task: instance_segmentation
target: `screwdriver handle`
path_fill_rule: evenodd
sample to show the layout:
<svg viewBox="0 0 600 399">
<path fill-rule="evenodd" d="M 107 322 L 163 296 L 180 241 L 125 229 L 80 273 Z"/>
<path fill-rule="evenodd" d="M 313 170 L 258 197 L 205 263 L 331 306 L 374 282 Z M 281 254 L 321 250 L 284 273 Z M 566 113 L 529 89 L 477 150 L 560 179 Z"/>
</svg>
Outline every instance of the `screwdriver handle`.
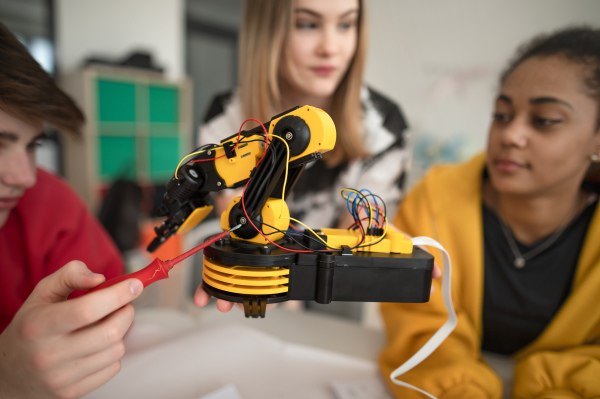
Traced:
<svg viewBox="0 0 600 399">
<path fill-rule="evenodd" d="M 107 281 L 97 286 L 88 292 L 89 293 L 109 287 L 123 281 L 133 278 L 139 279 L 145 287 L 157 281 L 168 278 L 168 273 L 170 269 L 162 260 L 155 258 L 152 263 L 151 263 L 143 269 L 133 273 L 117 277 Z"/>
</svg>

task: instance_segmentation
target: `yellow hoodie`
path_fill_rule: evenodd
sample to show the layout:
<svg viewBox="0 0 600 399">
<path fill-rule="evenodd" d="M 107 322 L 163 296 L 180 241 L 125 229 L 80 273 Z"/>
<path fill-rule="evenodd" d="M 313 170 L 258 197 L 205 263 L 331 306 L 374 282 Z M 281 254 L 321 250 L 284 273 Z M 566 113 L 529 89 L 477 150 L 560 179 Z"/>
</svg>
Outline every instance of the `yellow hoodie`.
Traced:
<svg viewBox="0 0 600 399">
<path fill-rule="evenodd" d="M 413 236 L 428 236 L 440 242 L 449 253 L 452 261 L 452 296 L 458 319 L 457 327 L 441 346 L 419 365 L 399 378 L 428 392 L 440 399 L 502 398 L 502 383 L 498 376 L 486 365 L 481 356 L 483 281 L 482 171 L 485 165 L 485 154 L 480 154 L 464 164 L 434 167 L 403 201 L 394 222 L 397 228 Z M 512 398 L 600 398 L 600 212 L 596 212 L 590 224 L 573 283 L 572 291 L 555 317 L 537 339 L 514 356 L 517 362 Z M 422 346 L 447 318 L 441 295 L 440 279 L 435 279 L 435 292 L 427 304 L 381 304 L 389 342 L 380 355 L 380 366 L 385 379 L 389 380 L 389 374 Z M 389 383 L 397 398 L 425 398 L 421 393 Z M 441 252 L 433 251 L 438 265 L 442 266 Z"/>
</svg>

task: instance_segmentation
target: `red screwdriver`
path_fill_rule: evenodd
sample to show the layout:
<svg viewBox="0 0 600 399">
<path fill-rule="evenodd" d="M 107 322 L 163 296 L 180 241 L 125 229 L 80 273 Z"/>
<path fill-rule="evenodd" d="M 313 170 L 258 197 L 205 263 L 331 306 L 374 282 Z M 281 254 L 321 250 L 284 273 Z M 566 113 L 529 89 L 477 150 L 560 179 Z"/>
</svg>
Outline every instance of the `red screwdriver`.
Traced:
<svg viewBox="0 0 600 399">
<path fill-rule="evenodd" d="M 174 266 L 190 256 L 194 254 L 215 242 L 231 234 L 229 233 L 242 225 L 239 225 L 231 229 L 218 234 L 212 237 L 201 244 L 171 260 L 162 261 L 158 258 L 156 258 L 146 267 L 136 272 L 111 279 L 97 286 L 88 292 L 89 293 L 114 285 L 122 281 L 133 278 L 139 279 L 145 287 L 157 281 L 168 278 L 168 273 Z"/>
</svg>

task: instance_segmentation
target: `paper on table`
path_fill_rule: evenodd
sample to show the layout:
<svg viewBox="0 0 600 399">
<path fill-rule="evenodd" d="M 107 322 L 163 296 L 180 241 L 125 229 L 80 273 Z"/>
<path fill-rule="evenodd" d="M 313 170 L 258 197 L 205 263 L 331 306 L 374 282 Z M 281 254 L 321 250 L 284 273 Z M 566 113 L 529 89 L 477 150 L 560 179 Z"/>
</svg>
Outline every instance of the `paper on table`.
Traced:
<svg viewBox="0 0 600 399">
<path fill-rule="evenodd" d="M 232 383 L 226 386 L 210 393 L 197 399 L 243 399 L 236 387 Z"/>
<path fill-rule="evenodd" d="M 394 399 L 388 392 L 383 382 L 379 379 L 375 379 L 353 380 L 340 380 L 332 381 L 331 385 L 337 399 Z"/>
</svg>

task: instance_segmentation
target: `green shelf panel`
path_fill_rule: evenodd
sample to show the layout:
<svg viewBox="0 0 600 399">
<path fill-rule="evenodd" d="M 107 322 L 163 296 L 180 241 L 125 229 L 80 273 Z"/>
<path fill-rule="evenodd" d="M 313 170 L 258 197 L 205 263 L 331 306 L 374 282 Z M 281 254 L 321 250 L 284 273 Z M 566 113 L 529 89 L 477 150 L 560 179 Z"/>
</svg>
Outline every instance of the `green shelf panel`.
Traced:
<svg viewBox="0 0 600 399">
<path fill-rule="evenodd" d="M 165 86 L 150 86 L 148 91 L 149 101 L 149 122 L 158 122 L 177 123 L 179 120 L 179 93 L 178 88 Z"/>
<path fill-rule="evenodd" d="M 124 137 L 98 136 L 98 147 L 99 151 L 98 158 L 99 163 L 98 168 L 100 176 L 103 180 L 115 180 L 119 178 L 135 179 L 136 175 L 136 141 L 135 137 Z"/>
<path fill-rule="evenodd" d="M 174 123 L 153 123 L 148 125 L 148 130 L 149 136 L 160 137 L 175 137 L 180 136 L 179 125 Z"/>
<path fill-rule="evenodd" d="M 149 174 L 152 181 L 160 181 L 171 178 L 180 160 L 180 138 L 171 138 L 151 137 L 149 140 Z"/>
<path fill-rule="evenodd" d="M 99 122 L 97 127 L 99 136 L 136 136 L 137 132 L 137 127 L 136 123 L 130 122 Z"/>
<path fill-rule="evenodd" d="M 101 78 L 97 80 L 97 113 L 99 121 L 130 122 L 136 121 L 135 84 L 126 82 L 104 79 Z"/>
</svg>

